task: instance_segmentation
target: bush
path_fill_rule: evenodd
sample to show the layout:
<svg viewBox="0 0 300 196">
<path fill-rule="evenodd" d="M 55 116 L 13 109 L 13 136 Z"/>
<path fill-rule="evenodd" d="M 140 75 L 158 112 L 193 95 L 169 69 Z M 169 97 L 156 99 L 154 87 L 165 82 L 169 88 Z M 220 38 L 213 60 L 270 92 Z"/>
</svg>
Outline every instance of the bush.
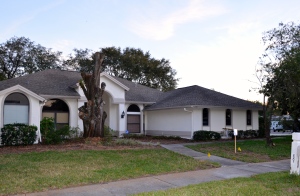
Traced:
<svg viewBox="0 0 300 196">
<path fill-rule="evenodd" d="M 32 145 L 36 140 L 37 134 L 36 136 L 37 127 L 32 125 L 28 125 L 20 123 L 16 123 L 14 124 L 6 124 L 1 130 L 1 141 L 2 145 L 10 146 L 13 145 Z"/>
<path fill-rule="evenodd" d="M 193 135 L 193 140 L 198 141 L 214 140 L 219 140 L 221 137 L 220 133 L 212 131 L 198 130 L 200 131 L 195 131 Z"/>
<path fill-rule="evenodd" d="M 115 131 L 108 126 L 104 125 L 104 136 L 102 144 L 107 145 L 109 145 L 111 143 L 115 133 Z"/>
<path fill-rule="evenodd" d="M 55 130 L 55 126 L 54 123 L 53 118 L 49 118 L 45 117 L 40 123 L 40 126 L 42 138 L 42 143 L 47 144 L 57 144 L 62 142 L 67 139 L 74 138 L 72 137 L 77 137 L 80 133 L 81 132 L 77 129 L 79 128 L 71 128 L 68 126 L 67 125 L 61 128 L 62 129 Z"/>
<path fill-rule="evenodd" d="M 244 131 L 242 130 L 238 130 L 238 135 L 236 137 L 237 139 L 250 138 L 255 138 L 259 137 L 259 135 L 260 131 L 258 130 L 248 130 Z M 232 130 L 228 132 L 228 136 L 231 137 L 233 138 L 231 139 L 234 139 L 234 135 L 233 130 Z"/>
<path fill-rule="evenodd" d="M 114 145 L 121 146 L 139 146 L 143 145 L 138 142 L 132 139 L 120 138 L 122 139 L 117 139 L 114 141 Z"/>
<path fill-rule="evenodd" d="M 136 134 L 124 133 L 123 136 L 125 138 L 132 139 L 136 139 L 145 138 L 145 136 L 141 134 Z"/>
</svg>

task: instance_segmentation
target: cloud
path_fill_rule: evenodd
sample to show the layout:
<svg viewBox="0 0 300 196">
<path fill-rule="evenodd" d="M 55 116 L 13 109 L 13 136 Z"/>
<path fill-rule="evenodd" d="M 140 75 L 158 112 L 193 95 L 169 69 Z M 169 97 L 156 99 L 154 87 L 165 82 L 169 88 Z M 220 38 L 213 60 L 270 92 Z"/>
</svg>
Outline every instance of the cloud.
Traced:
<svg viewBox="0 0 300 196">
<path fill-rule="evenodd" d="M 55 51 L 60 51 L 64 53 L 62 55 L 63 59 L 66 59 L 70 53 L 72 53 L 74 47 L 74 43 L 73 41 L 64 39 L 65 40 L 58 40 L 54 42 L 50 42 L 49 44 L 51 49 L 52 48 Z"/>
<path fill-rule="evenodd" d="M 190 0 L 186 6 L 172 12 L 168 14 L 157 15 L 158 13 L 153 11 L 145 17 L 147 13 L 144 13 L 139 16 L 134 16 L 138 19 L 136 19 L 129 24 L 130 28 L 133 32 L 141 37 L 148 39 L 157 40 L 164 40 L 169 38 L 173 36 L 175 31 L 176 27 L 182 24 L 194 21 L 206 19 L 206 18 L 222 14 L 226 12 L 225 8 L 215 5 L 206 5 L 204 1 L 196 0 Z M 168 10 L 167 6 L 164 10 Z"/>
</svg>

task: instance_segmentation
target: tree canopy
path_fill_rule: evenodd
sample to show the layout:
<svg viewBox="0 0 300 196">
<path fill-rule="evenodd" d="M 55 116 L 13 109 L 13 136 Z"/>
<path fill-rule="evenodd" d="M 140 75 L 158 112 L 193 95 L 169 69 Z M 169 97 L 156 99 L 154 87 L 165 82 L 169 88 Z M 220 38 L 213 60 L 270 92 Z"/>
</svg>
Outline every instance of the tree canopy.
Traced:
<svg viewBox="0 0 300 196">
<path fill-rule="evenodd" d="M 113 47 L 102 48 L 102 53 L 105 55 L 102 67 L 102 71 L 103 71 L 111 75 L 126 79 L 146 86 L 164 91 L 175 89 L 177 85 L 177 81 L 180 79 L 175 78 L 176 72 L 170 65 L 170 62 L 164 58 L 160 59 L 156 59 L 152 57 L 149 52 L 143 52 L 141 49 L 131 48 L 128 47 L 124 49 Z M 84 72 L 91 72 L 95 63 L 95 58 L 94 54 L 91 50 L 87 49 L 74 49 L 74 54 L 69 55 L 69 59 L 64 62 L 65 66 L 71 67 L 77 70 Z"/>
<path fill-rule="evenodd" d="M 54 52 L 49 48 L 40 45 L 33 42 L 28 38 L 22 37 L 13 37 L 4 43 L 0 44 L 0 80 L 8 79 L 28 74 L 47 69 L 60 69 L 61 67 L 60 58 L 61 52 Z"/>
<path fill-rule="evenodd" d="M 270 110 L 276 109 L 280 109 L 283 114 L 289 113 L 293 118 L 295 122 L 294 131 L 299 130 L 299 124 L 298 119 L 300 115 L 299 107 L 300 109 L 300 25 L 293 22 L 291 22 L 284 24 L 280 23 L 278 27 L 264 33 L 263 37 L 263 41 L 266 46 L 265 52 L 261 59 L 261 67 L 257 72 L 263 73 L 261 79 L 262 83 L 263 83 L 261 91 L 268 99 L 268 106 Z"/>
</svg>

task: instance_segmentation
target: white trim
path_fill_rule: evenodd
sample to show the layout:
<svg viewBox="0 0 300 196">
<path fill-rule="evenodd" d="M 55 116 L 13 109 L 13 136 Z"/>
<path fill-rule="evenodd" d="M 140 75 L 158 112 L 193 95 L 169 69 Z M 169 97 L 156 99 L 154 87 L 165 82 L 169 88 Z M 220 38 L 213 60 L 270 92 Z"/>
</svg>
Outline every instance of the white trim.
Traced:
<svg viewBox="0 0 300 196">
<path fill-rule="evenodd" d="M 157 102 L 150 102 L 136 101 L 125 101 L 125 103 L 132 104 L 153 104 Z"/>
<path fill-rule="evenodd" d="M 140 112 L 128 112 L 125 114 L 129 115 L 127 114 L 132 115 L 140 115 L 142 113 Z"/>
<path fill-rule="evenodd" d="M 124 89 L 124 90 L 129 91 L 130 89 L 130 88 L 126 86 L 117 80 L 113 78 L 113 77 L 108 74 L 104 72 L 103 71 L 100 75 L 100 77 L 103 76 L 107 77 L 109 79 Z"/>
<path fill-rule="evenodd" d="M 202 105 L 204 106 L 200 105 L 188 105 L 184 106 L 180 106 L 170 107 L 158 108 L 150 109 L 146 109 L 146 111 L 163 110 L 168 109 L 172 109 L 187 108 L 187 109 L 190 108 L 200 109 L 203 108 L 224 108 L 228 109 L 243 110 L 248 110 L 257 111 L 261 110 L 257 108 L 241 107 L 221 106 L 214 106 Z"/>
<path fill-rule="evenodd" d="M 41 94 L 40 96 L 44 97 L 46 99 L 56 99 L 54 98 L 63 99 L 79 99 L 82 97 L 80 96 L 69 96 L 55 95 L 45 95 Z"/>
<path fill-rule="evenodd" d="M 13 86 L 9 88 L 5 89 L 1 91 L 0 90 L 0 95 L 4 95 L 8 93 L 20 92 L 20 91 L 37 99 L 40 101 L 43 101 L 41 102 L 45 101 L 45 98 L 44 98 L 37 94 L 24 87 L 20 85 L 16 85 L 14 86 Z"/>
</svg>

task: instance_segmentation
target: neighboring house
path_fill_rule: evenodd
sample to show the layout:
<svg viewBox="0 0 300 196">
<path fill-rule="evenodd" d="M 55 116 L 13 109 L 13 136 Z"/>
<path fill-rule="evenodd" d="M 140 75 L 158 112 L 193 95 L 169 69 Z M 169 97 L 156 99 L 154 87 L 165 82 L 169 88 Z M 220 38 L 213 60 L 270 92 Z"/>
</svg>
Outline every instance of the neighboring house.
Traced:
<svg viewBox="0 0 300 196">
<path fill-rule="evenodd" d="M 127 80 L 111 76 L 105 73 L 101 73 L 100 81 L 106 83 L 106 88 L 103 97 L 105 104 L 104 109 L 107 113 L 107 118 L 104 124 L 115 130 L 120 137 L 127 129 L 129 133 L 137 133 L 151 135 L 170 135 L 191 138 L 194 131 L 201 130 L 208 130 L 220 132 L 225 129 L 240 129 L 238 130 L 258 129 L 258 110 L 262 109 L 259 105 L 198 86 L 192 86 L 164 92 L 131 82 Z M 78 127 L 83 130 L 82 120 L 78 116 L 78 109 L 87 101 L 78 83 L 81 78 L 80 73 L 72 71 L 51 70 L 47 70 L 24 76 L 3 81 L 0 82 L 0 129 L 6 124 L 18 122 L 38 126 L 38 138 L 40 138 L 39 124 L 42 117 L 52 117 L 57 128 L 66 125 L 73 127 Z"/>
</svg>

